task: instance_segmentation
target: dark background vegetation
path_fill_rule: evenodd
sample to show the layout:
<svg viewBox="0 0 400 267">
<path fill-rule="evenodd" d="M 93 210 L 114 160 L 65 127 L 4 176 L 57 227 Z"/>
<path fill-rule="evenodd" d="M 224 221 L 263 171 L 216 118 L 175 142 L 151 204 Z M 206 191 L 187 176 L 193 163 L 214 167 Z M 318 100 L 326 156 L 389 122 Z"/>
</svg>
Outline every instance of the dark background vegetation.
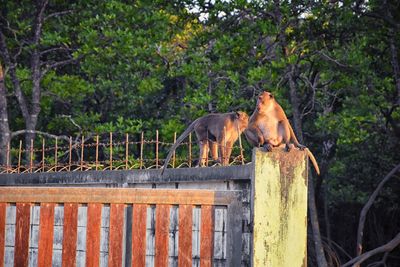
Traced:
<svg viewBox="0 0 400 267">
<path fill-rule="evenodd" d="M 43 1 L 14 1 L 0 0 L 0 62 L 4 80 L 0 77 L 0 160 L 4 160 L 7 142 L 14 144 L 21 138 L 32 139 L 39 131 L 55 135 L 76 136 L 112 132 L 136 135 L 143 131 L 150 136 L 159 128 L 161 139 L 171 140 L 174 132 L 180 133 L 193 119 L 210 112 L 245 111 L 250 114 L 254 109 L 256 96 L 265 89 L 271 91 L 286 111 L 300 140 L 313 151 L 320 163 L 322 175 L 313 179 L 323 247 L 329 265 L 343 264 L 356 256 L 357 228 L 361 209 L 379 183 L 400 161 L 400 70 L 399 65 L 400 43 L 400 5 L 396 0 L 323 1 L 188 1 Z M 394 238 L 400 231 L 400 182 L 398 174 L 394 174 L 383 187 L 366 216 L 363 241 L 363 252 L 379 247 Z M 367 260 L 365 266 L 381 261 L 389 266 L 399 266 L 400 255 L 398 246 L 390 253 L 382 253 Z M 310 239 L 309 266 L 323 265 L 320 261 Z M 244 140 L 247 156 L 251 150 Z"/>
</svg>

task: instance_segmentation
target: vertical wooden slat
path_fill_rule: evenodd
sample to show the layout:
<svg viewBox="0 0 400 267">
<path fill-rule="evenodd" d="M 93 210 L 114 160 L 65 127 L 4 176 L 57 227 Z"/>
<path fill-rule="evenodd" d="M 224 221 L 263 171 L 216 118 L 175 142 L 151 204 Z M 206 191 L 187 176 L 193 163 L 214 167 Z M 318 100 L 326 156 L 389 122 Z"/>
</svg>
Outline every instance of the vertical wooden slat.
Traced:
<svg viewBox="0 0 400 267">
<path fill-rule="evenodd" d="M 89 203 L 87 213 L 87 222 L 86 245 L 86 267 L 98 267 L 100 258 L 100 240 L 101 220 L 101 216 L 102 204 L 94 203 Z"/>
<path fill-rule="evenodd" d="M 133 209 L 132 236 L 132 267 L 145 266 L 146 252 L 146 229 L 147 209 L 147 205 L 143 204 L 135 204 Z"/>
<path fill-rule="evenodd" d="M 54 211 L 55 203 L 41 203 L 40 208 L 40 227 L 39 232 L 38 255 L 38 266 L 43 267 L 48 266 L 52 266 L 53 239 L 54 231 Z"/>
<path fill-rule="evenodd" d="M 5 248 L 5 234 L 6 216 L 6 210 L 7 204 L 5 203 L 0 203 L 0 267 L 4 267 Z"/>
<path fill-rule="evenodd" d="M 14 267 L 23 267 L 28 266 L 29 247 L 30 217 L 30 203 L 16 203 L 16 223 L 15 236 L 14 259 Z"/>
<path fill-rule="evenodd" d="M 200 266 L 212 266 L 213 258 L 213 243 L 214 239 L 213 234 L 214 209 L 213 206 L 207 205 L 203 205 L 201 208 L 201 226 L 200 233 L 201 237 L 200 244 Z"/>
<path fill-rule="evenodd" d="M 109 244 L 108 267 L 122 267 L 122 255 L 123 249 L 122 244 L 123 236 L 124 210 L 125 206 L 122 204 L 110 204 L 110 214 L 109 237 Z"/>
<path fill-rule="evenodd" d="M 192 205 L 179 205 L 179 237 L 178 260 L 178 267 L 186 266 L 191 267 L 192 265 L 192 220 L 193 222 Z"/>
<path fill-rule="evenodd" d="M 62 266 L 65 267 L 71 266 L 75 266 L 76 258 L 77 233 L 78 213 L 78 204 L 74 203 L 64 203 L 64 219 L 63 232 L 62 255 Z"/>
<path fill-rule="evenodd" d="M 170 211 L 170 205 L 156 205 L 156 214 L 155 237 L 155 266 L 159 267 L 168 266 L 168 243 L 169 233 Z"/>
</svg>

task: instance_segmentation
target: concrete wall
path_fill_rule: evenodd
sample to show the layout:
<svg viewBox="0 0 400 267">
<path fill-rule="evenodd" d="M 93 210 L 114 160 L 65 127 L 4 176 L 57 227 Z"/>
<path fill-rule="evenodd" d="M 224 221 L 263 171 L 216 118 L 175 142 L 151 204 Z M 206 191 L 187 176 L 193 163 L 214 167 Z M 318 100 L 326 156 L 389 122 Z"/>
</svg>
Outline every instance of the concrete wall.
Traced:
<svg viewBox="0 0 400 267">
<path fill-rule="evenodd" d="M 84 186 L 107 187 L 162 188 L 195 189 L 236 190 L 242 191 L 242 214 L 241 218 L 242 230 L 242 266 L 306 266 L 307 193 L 307 176 L 308 160 L 305 152 L 294 150 L 289 153 L 278 150 L 270 153 L 266 153 L 258 149 L 254 149 L 252 163 L 240 166 L 195 168 L 167 169 L 162 177 L 161 170 L 97 171 L 21 174 L 0 174 L 0 186 Z M 216 266 L 226 266 L 226 234 L 225 229 L 227 217 L 227 209 L 216 209 L 214 262 Z M 170 260 L 171 266 L 176 266 L 176 242 L 174 238 L 176 231 L 176 210 L 171 209 L 170 242 Z M 149 245 L 152 241 L 154 215 L 149 211 L 148 233 Z M 85 216 L 85 207 L 80 207 L 80 213 L 82 217 L 80 225 L 80 238 L 84 238 Z M 106 237 L 107 229 L 107 217 L 103 221 L 102 236 L 105 248 L 108 241 Z M 84 258 L 85 248 L 78 244 L 79 252 L 78 267 Z M 12 216 L 7 215 L 8 231 L 12 231 Z M 151 245 L 148 249 L 148 258 L 150 263 L 153 255 Z M 105 249 L 101 254 L 103 258 L 102 262 L 107 262 L 107 253 Z M 195 209 L 193 220 L 194 224 L 200 219 Z M 62 221 L 62 212 L 58 212 L 60 217 L 55 219 L 56 223 Z M 8 251 L 12 246 L 12 241 L 8 240 Z M 32 253 L 34 258 L 35 246 L 32 242 Z M 30 239 L 35 240 L 34 230 Z M 197 254 L 195 243 L 193 255 Z M 55 245 L 55 254 L 60 249 Z M 107 211 L 103 209 L 103 215 L 107 216 Z M 33 220 L 31 230 L 36 226 Z M 54 261 L 54 267 L 59 265 Z M 197 226 L 193 225 L 194 232 Z"/>
</svg>

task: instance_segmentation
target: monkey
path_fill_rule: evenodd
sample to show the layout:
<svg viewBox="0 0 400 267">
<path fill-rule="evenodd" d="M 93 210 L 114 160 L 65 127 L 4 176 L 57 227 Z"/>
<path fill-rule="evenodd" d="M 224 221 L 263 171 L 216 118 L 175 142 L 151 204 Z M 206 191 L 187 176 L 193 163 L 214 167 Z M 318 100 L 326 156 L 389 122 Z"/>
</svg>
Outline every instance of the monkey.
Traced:
<svg viewBox="0 0 400 267">
<path fill-rule="evenodd" d="M 278 147 L 285 144 L 285 150 L 289 151 L 294 145 L 301 150 L 306 150 L 307 153 L 314 167 L 317 174 L 320 175 L 320 172 L 318 164 L 314 156 L 308 148 L 299 143 L 291 125 L 290 124 L 283 109 L 270 92 L 264 91 L 259 96 L 257 100 L 256 108 L 250 117 L 248 127 L 244 132 L 247 140 L 254 147 L 264 147 L 267 151 L 271 151 L 273 147 Z"/>
<path fill-rule="evenodd" d="M 192 122 L 188 127 L 178 138 L 169 151 L 162 169 L 162 174 L 167 167 L 173 153 L 178 146 L 191 132 L 195 131 L 198 142 L 200 148 L 199 159 L 197 166 L 205 167 L 205 163 L 208 156 L 208 152 L 211 146 L 211 153 L 213 160 L 219 161 L 223 166 L 228 165 L 234 142 L 238 139 L 241 133 L 247 128 L 249 117 L 245 112 L 237 111 L 238 112 L 222 113 L 212 113 L 199 118 Z"/>
</svg>

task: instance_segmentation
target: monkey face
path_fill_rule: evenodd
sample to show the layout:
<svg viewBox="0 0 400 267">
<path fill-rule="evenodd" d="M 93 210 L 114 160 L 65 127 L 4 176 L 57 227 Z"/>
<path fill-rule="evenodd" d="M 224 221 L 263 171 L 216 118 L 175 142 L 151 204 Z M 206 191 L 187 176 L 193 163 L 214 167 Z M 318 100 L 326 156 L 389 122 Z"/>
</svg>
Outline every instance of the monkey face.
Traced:
<svg viewBox="0 0 400 267">
<path fill-rule="evenodd" d="M 268 108 L 272 106 L 274 102 L 274 97 L 270 92 L 264 91 L 259 96 L 257 100 L 257 105 L 256 107 L 259 112 L 263 112 L 268 110 Z"/>
<path fill-rule="evenodd" d="M 242 131 L 244 129 L 247 128 L 249 120 L 249 117 L 247 113 L 241 111 L 237 111 L 236 114 L 236 116 L 239 121 L 239 126 Z"/>
</svg>

